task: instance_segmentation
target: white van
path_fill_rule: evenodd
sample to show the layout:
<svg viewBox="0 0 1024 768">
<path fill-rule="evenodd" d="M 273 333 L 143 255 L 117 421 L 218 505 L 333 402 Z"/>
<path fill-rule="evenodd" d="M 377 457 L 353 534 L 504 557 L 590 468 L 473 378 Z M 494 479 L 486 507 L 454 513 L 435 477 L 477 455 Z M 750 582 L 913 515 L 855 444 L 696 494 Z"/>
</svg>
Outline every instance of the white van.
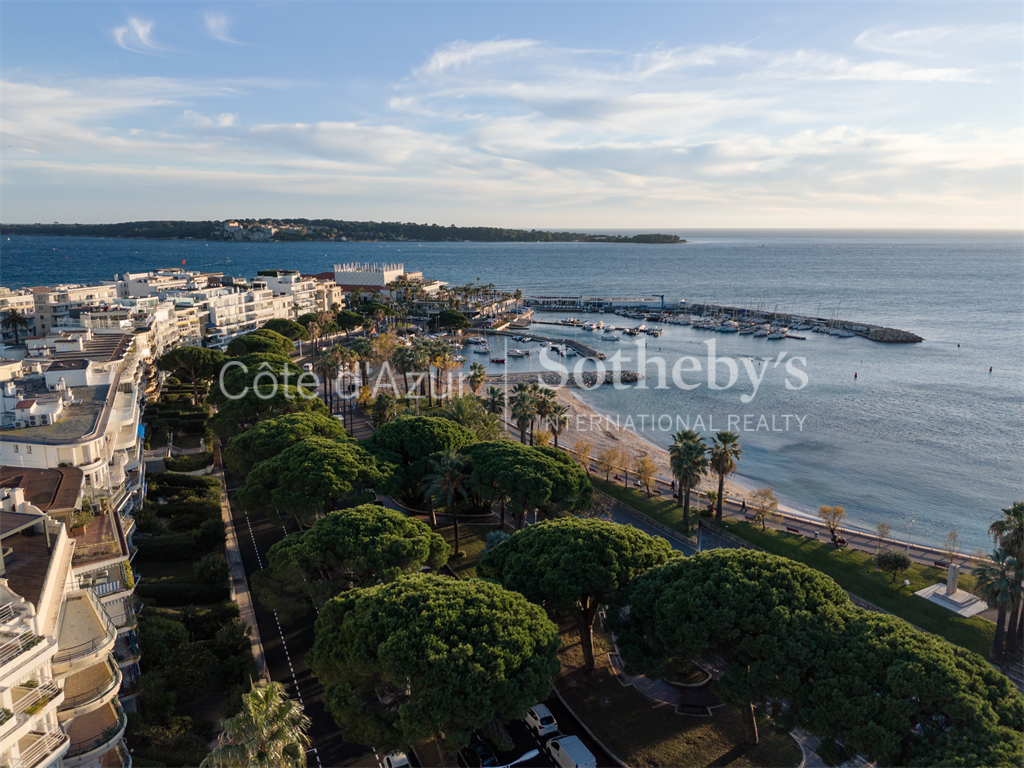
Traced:
<svg viewBox="0 0 1024 768">
<path fill-rule="evenodd" d="M 306 372 L 312 372 L 314 366 L 310 363 L 306 363 L 302 365 L 302 370 Z"/>
<path fill-rule="evenodd" d="M 543 704 L 537 704 L 530 710 L 525 719 L 526 725 L 539 736 L 553 734 L 558 732 L 558 725 L 556 720 L 548 708 Z"/>
<path fill-rule="evenodd" d="M 595 756 L 591 753 L 577 736 L 557 736 L 547 742 L 546 750 L 555 763 L 562 768 L 598 768 Z"/>
</svg>

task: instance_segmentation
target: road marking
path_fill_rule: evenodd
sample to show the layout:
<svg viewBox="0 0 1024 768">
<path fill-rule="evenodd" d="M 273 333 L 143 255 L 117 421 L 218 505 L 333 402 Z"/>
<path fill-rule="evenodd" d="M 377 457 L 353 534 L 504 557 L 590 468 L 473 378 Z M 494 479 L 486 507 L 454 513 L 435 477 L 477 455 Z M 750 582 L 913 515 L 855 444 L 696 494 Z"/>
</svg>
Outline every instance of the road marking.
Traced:
<svg viewBox="0 0 1024 768">
<path fill-rule="evenodd" d="M 283 629 L 281 626 L 277 612 L 272 611 L 275 622 L 287 660 L 289 668 L 292 674 L 292 683 L 301 706 L 305 707 L 303 699 L 296 675 L 293 668 Z M 262 559 L 255 541 L 255 538 L 251 523 L 247 513 L 244 513 L 244 515 L 258 563 L 261 569 L 263 568 Z M 316 756 L 316 760 L 318 768 L 323 768 L 317 749 L 314 747 L 306 752 L 312 751 Z"/>
</svg>

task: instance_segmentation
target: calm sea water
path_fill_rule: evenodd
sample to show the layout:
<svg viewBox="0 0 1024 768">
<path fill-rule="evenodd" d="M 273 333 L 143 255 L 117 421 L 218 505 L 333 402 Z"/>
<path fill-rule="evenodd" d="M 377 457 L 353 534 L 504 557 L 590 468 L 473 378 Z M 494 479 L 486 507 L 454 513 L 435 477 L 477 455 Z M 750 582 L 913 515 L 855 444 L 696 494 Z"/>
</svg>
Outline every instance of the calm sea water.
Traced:
<svg viewBox="0 0 1024 768">
<path fill-rule="evenodd" d="M 276 266 L 320 273 L 343 261 L 403 262 L 408 268 L 451 283 L 483 282 L 532 294 L 637 297 L 665 294 L 665 301 L 705 301 L 830 316 L 911 330 L 927 340 L 918 345 L 891 345 L 805 333 L 807 341 L 772 341 L 667 326 L 664 337 L 648 340 L 648 355 L 662 355 L 670 365 L 683 354 L 699 358 L 704 371 L 683 377 L 702 386 L 689 391 L 670 388 L 620 391 L 605 386 L 582 397 L 600 412 L 632 420 L 648 439 L 667 446 L 666 416 L 719 429 L 738 416 L 743 450 L 738 482 L 749 487 L 772 485 L 785 504 L 810 512 L 821 504 L 844 504 L 854 522 L 869 526 L 885 519 L 899 535 L 938 544 L 954 526 L 969 549 L 991 546 L 984 531 L 1003 506 L 1024 498 L 1024 248 L 1019 233 L 943 232 L 690 231 L 677 233 L 691 241 L 685 245 L 343 243 L 274 244 L 132 241 L 79 238 L 13 237 L 0 243 L 0 282 L 9 287 L 107 279 L 115 273 L 178 266 L 245 276 Z M 739 380 L 731 389 L 713 391 L 707 386 L 707 342 L 713 338 L 717 353 L 738 360 Z M 610 355 L 618 348 L 633 359 L 622 367 L 636 368 L 632 343 L 606 341 L 603 334 L 546 328 L 548 334 L 574 335 Z M 773 366 L 781 352 L 804 358 L 808 385 L 798 391 L 785 388 L 785 362 Z M 754 392 L 741 361 L 748 358 L 757 375 L 770 366 L 751 403 L 740 399 Z M 508 363 L 510 370 L 537 369 L 537 357 Z M 719 367 L 719 382 L 726 383 L 725 365 Z"/>
</svg>

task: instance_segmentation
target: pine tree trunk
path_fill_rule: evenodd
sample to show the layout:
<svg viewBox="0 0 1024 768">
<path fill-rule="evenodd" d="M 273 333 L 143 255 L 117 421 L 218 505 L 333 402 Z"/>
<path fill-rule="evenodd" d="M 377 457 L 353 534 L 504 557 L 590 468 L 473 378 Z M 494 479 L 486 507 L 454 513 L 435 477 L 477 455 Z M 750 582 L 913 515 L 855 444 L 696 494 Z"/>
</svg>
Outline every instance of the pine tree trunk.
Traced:
<svg viewBox="0 0 1024 768">
<path fill-rule="evenodd" d="M 595 662 L 593 642 L 593 626 L 599 604 L 595 601 L 591 602 L 589 598 L 585 598 L 584 605 L 578 616 L 578 625 L 581 642 L 581 649 L 584 655 L 585 667 L 588 671 L 594 671 L 596 666 Z"/>
<path fill-rule="evenodd" d="M 743 707 L 744 721 L 747 743 L 751 745 L 758 745 L 759 739 L 757 725 L 754 713 L 753 703 L 748 703 Z"/>
</svg>

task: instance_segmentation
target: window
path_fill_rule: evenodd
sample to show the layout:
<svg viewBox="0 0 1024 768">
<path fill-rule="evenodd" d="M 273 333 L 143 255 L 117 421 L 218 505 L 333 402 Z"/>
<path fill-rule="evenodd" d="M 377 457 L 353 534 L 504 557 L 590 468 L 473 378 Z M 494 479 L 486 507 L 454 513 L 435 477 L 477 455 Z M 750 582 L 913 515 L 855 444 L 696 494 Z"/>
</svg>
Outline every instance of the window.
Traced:
<svg viewBox="0 0 1024 768">
<path fill-rule="evenodd" d="M 27 454 L 31 454 L 32 452 L 32 447 L 31 445 L 27 445 L 26 448 L 26 452 Z"/>
<path fill-rule="evenodd" d="M 16 453 L 16 454 L 20 452 L 18 444 L 14 444 L 13 449 L 14 447 L 14 453 Z"/>
</svg>

